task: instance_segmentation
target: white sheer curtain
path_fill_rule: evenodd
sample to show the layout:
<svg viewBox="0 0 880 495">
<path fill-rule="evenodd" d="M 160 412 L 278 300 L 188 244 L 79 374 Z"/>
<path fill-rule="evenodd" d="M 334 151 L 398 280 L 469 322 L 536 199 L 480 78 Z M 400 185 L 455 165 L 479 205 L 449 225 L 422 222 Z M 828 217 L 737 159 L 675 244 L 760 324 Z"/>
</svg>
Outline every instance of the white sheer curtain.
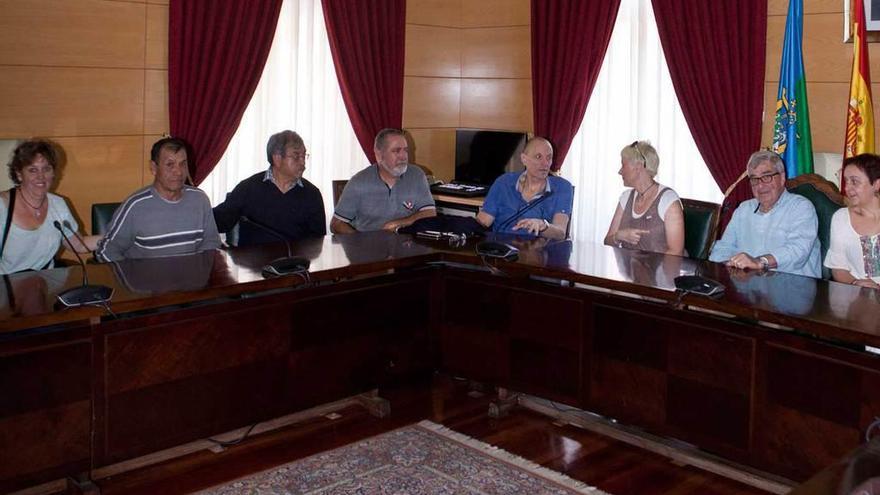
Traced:
<svg viewBox="0 0 880 495">
<path fill-rule="evenodd" d="M 650 141 L 657 150 L 660 160 L 657 181 L 674 189 L 682 197 L 721 203 L 722 194 L 700 156 L 679 106 L 661 47 L 650 0 L 622 0 L 619 13 L 606 56 L 580 128 L 562 168 L 562 175 L 576 186 L 572 222 L 572 238 L 602 243 L 624 185 L 618 173 L 620 166 L 620 150 L 637 139 Z"/>
<path fill-rule="evenodd" d="M 269 167 L 266 155 L 266 144 L 270 135 L 286 129 L 294 130 L 302 136 L 310 156 L 304 176 L 321 190 L 329 223 L 333 211 L 331 182 L 336 179 L 347 179 L 369 163 L 355 136 L 343 102 L 332 60 L 320 0 L 284 0 L 271 50 L 259 84 L 237 130 L 220 162 L 200 186 L 208 195 L 213 205 L 219 204 L 240 181 Z"/>
</svg>

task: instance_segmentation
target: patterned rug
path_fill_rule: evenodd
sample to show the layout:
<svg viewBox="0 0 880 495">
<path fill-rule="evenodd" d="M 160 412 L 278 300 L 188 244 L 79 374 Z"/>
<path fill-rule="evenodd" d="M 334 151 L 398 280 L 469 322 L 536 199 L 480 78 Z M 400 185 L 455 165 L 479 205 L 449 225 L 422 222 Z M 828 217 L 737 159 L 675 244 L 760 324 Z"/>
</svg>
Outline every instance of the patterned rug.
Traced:
<svg viewBox="0 0 880 495">
<path fill-rule="evenodd" d="M 573 494 L 608 495 L 601 491 L 500 449 L 471 438 L 429 421 L 422 422 L 309 457 L 279 467 L 201 492 L 201 495 L 313 494 L 318 495 L 357 494 Z"/>
</svg>

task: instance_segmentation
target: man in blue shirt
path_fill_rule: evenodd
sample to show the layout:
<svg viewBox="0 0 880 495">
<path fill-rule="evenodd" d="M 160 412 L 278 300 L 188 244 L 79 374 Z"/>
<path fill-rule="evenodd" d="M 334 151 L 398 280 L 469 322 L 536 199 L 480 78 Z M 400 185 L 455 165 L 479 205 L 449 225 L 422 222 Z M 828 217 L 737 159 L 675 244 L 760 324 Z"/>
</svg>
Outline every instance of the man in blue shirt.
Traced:
<svg viewBox="0 0 880 495">
<path fill-rule="evenodd" d="M 534 137 L 528 142 L 520 156 L 525 169 L 523 173 L 513 172 L 504 174 L 498 177 L 492 186 L 477 217 L 477 221 L 487 228 L 491 227 L 493 231 L 533 235 L 556 239 L 565 239 L 573 201 L 573 187 L 567 180 L 550 174 L 553 157 L 553 149 L 549 141 L 541 137 Z"/>
<path fill-rule="evenodd" d="M 751 155 L 747 168 L 751 188 L 755 198 L 744 202 L 737 208 L 722 238 L 714 245 L 710 257 L 710 261 L 723 262 L 732 268 L 752 270 L 774 269 L 778 271 L 821 278 L 820 247 L 817 235 L 818 221 L 815 209 L 810 201 L 785 189 L 785 169 L 783 161 L 776 153 L 761 150 Z"/>
</svg>

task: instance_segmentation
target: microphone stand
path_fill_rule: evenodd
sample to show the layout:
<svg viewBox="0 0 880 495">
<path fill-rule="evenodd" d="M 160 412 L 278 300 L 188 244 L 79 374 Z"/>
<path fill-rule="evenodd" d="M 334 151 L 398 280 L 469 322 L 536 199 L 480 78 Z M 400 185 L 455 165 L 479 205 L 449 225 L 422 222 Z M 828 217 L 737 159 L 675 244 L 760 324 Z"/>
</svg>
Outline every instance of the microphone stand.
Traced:
<svg viewBox="0 0 880 495">
<path fill-rule="evenodd" d="M 89 285 L 88 278 L 85 262 L 79 254 L 76 249 L 72 249 L 80 264 L 82 271 L 82 279 L 81 286 L 65 290 L 57 295 L 58 301 L 66 307 L 75 307 L 87 305 L 107 305 L 112 297 L 113 289 L 103 285 Z M 71 248 L 73 248 L 70 238 L 66 235 L 61 223 L 56 220 L 52 224 L 61 234 Z M 63 225 L 74 232 L 69 223 L 66 220 Z M 85 246 L 85 244 L 77 233 L 76 238 Z"/>
<path fill-rule="evenodd" d="M 507 220 L 503 224 L 499 226 L 498 231 L 502 231 L 515 221 L 522 217 L 526 213 L 543 202 L 553 194 L 553 191 L 549 191 L 536 200 L 526 204 L 522 207 L 516 212 Z"/>
<path fill-rule="evenodd" d="M 276 230 L 253 220 L 246 216 L 241 216 L 240 220 L 256 227 L 283 241 L 287 250 L 287 256 L 274 260 L 263 267 L 262 272 L 264 276 L 282 276 L 307 272 L 310 266 L 310 260 L 306 258 L 292 256 L 291 248 L 289 240 Z"/>
</svg>

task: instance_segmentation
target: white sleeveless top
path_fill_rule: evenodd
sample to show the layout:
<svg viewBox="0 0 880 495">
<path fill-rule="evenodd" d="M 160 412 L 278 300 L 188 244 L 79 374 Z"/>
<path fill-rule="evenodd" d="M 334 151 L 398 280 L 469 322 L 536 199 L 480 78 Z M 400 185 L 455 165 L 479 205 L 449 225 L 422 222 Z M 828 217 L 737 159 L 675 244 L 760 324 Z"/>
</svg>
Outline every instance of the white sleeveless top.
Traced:
<svg viewBox="0 0 880 495">
<path fill-rule="evenodd" d="M 50 268 L 54 266 L 51 262 L 61 245 L 62 237 L 60 233 L 52 224 L 56 220 L 62 223 L 66 220 L 74 230 L 78 230 L 78 225 L 72 215 L 64 199 L 52 193 L 48 193 L 48 205 L 46 217 L 38 229 L 29 230 L 18 227 L 15 223 L 11 224 L 7 240 L 7 244 L 0 259 L 0 273 L 7 274 L 29 269 L 36 270 L 42 269 L 48 262 Z M 5 225 L 8 213 L 8 205 L 6 201 L 0 201 L 0 241 L 2 241 L 2 229 Z M 19 196 L 16 200 L 16 208 L 28 207 L 22 203 Z"/>
</svg>

